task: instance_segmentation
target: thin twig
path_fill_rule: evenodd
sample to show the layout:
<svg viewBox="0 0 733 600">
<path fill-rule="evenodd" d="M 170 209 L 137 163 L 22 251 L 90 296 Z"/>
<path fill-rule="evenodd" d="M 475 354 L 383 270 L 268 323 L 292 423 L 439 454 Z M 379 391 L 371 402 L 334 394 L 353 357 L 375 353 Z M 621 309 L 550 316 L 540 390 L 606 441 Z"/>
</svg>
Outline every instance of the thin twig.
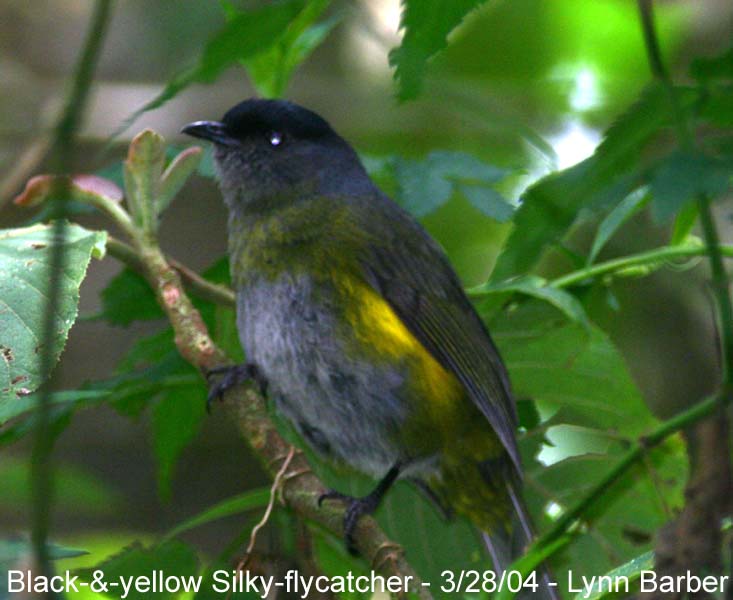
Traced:
<svg viewBox="0 0 733 600">
<path fill-rule="evenodd" d="M 174 259 L 166 257 L 168 262 L 180 275 L 187 289 L 200 298 L 222 306 L 235 307 L 235 296 L 233 291 L 227 286 L 210 282 L 185 265 Z M 106 247 L 109 254 L 123 263 L 138 274 L 144 275 L 145 271 L 144 264 L 136 250 L 131 246 L 112 236 L 108 236 Z"/>
<path fill-rule="evenodd" d="M 45 308 L 39 366 L 43 384 L 39 391 L 38 396 L 31 467 L 32 522 L 31 535 L 35 566 L 40 576 L 51 576 L 47 546 L 53 488 L 51 456 L 54 438 L 50 430 L 51 385 L 49 380 L 54 364 L 53 341 L 56 337 L 57 321 L 56 315 L 61 293 L 61 286 L 66 260 L 64 241 L 66 237 L 66 221 L 60 217 L 64 216 L 66 194 L 60 194 L 55 209 L 56 220 L 52 232 L 54 243 L 50 260 L 50 273 L 47 290 L 47 303 Z M 80 120 L 110 13 L 110 0 L 98 0 L 95 5 L 82 52 L 79 58 L 70 93 L 62 117 L 55 128 L 51 153 L 51 167 L 55 173 L 67 172 L 68 157 L 71 151 Z"/>
<path fill-rule="evenodd" d="M 257 535 L 261 528 L 265 526 L 269 519 L 275 503 L 276 497 L 279 492 L 283 477 L 295 453 L 295 447 L 292 445 L 281 467 L 274 477 L 270 492 L 270 497 L 265 511 L 262 518 L 253 528 L 251 532 L 249 542 L 243 557 L 236 567 L 237 572 L 243 570 L 255 546 Z"/>
</svg>

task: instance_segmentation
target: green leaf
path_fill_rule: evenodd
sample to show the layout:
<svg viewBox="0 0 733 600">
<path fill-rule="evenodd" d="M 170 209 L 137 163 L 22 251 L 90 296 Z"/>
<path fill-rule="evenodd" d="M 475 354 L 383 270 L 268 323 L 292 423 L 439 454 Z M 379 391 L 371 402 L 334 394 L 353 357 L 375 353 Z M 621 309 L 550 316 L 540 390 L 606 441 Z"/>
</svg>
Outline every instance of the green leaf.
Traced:
<svg viewBox="0 0 733 600">
<path fill-rule="evenodd" d="M 650 551 L 634 558 L 620 566 L 611 570 L 604 576 L 596 579 L 590 592 L 581 592 L 575 595 L 575 600 L 599 600 L 609 597 L 617 597 L 615 590 L 609 589 L 607 583 L 604 586 L 604 581 L 616 581 L 620 578 L 626 578 L 631 585 L 640 579 L 642 571 L 648 571 L 654 569 L 654 553 Z M 629 590 L 633 589 L 630 585 Z"/>
<path fill-rule="evenodd" d="M 562 240 L 581 214 L 590 215 L 599 210 L 615 206 L 643 183 L 642 174 L 645 170 L 642 159 L 645 151 L 662 131 L 670 125 L 671 119 L 668 99 L 661 85 L 651 85 L 642 94 L 639 99 L 616 120 L 607 131 L 602 142 L 591 157 L 564 171 L 551 174 L 533 185 L 525 192 L 514 220 L 514 228 L 491 276 L 493 281 L 502 281 L 514 276 L 528 273 L 539 259 L 543 251 Z M 678 89 L 683 110 L 688 110 L 696 97 L 692 90 Z"/>
<path fill-rule="evenodd" d="M 210 507 L 198 514 L 180 523 L 165 535 L 165 539 L 176 537 L 185 532 L 216 520 L 267 506 L 272 491 L 266 487 L 251 490 L 239 495 L 224 500 Z"/>
<path fill-rule="evenodd" d="M 39 357 L 44 344 L 50 343 L 53 364 L 58 360 L 78 312 L 79 289 L 92 256 L 99 258 L 104 254 L 106 233 L 87 230 L 77 225 L 66 224 L 64 240 L 55 237 L 54 225 L 36 225 L 25 228 L 0 230 L 0 411 L 13 411 L 8 406 L 37 389 L 42 384 Z M 53 251 L 61 244 L 64 248 L 64 262 L 54 328 L 55 334 L 53 340 L 42 340 Z"/>
<path fill-rule="evenodd" d="M 290 23 L 301 11 L 305 4 L 304 0 L 288 0 L 281 2 L 273 2 L 240 14 L 227 23 L 224 28 L 208 42 L 196 64 L 180 73 L 171 80 L 159 95 L 131 115 L 123 126 L 123 131 L 143 113 L 160 107 L 192 83 L 210 83 L 217 79 L 223 70 L 271 47 Z"/>
<path fill-rule="evenodd" d="M 240 61 L 246 68 L 255 87 L 261 96 L 272 98 L 283 96 L 294 71 L 322 42 L 341 18 L 338 14 L 316 25 L 315 22 L 330 3 L 330 0 L 316 0 L 308 3 L 300 13 L 287 27 L 271 47 L 253 56 Z M 229 9 L 231 15 L 238 14 Z"/>
<path fill-rule="evenodd" d="M 590 323 L 582 305 L 575 296 L 564 290 L 547 285 L 547 281 L 539 276 L 527 275 L 502 284 L 488 284 L 469 290 L 473 296 L 489 294 L 495 294 L 518 293 L 541 299 L 556 307 L 572 321 L 579 323 L 586 328 L 590 328 Z"/>
<path fill-rule="evenodd" d="M 588 266 L 593 264 L 601 250 L 622 225 L 647 205 L 650 197 L 646 189 L 642 188 L 632 193 L 612 209 L 600 224 L 587 261 Z"/>
<path fill-rule="evenodd" d="M 157 228 L 158 222 L 156 204 L 161 178 L 165 163 L 165 144 L 162 136 L 150 129 L 146 129 L 134 137 L 129 147 L 127 158 L 124 163 L 124 176 L 126 199 L 134 221 L 145 233 L 153 233 Z"/>
<path fill-rule="evenodd" d="M 502 312 L 491 321 L 490 329 L 509 371 L 516 397 L 534 399 L 544 423 L 519 439 L 525 463 L 525 497 L 541 532 L 553 523 L 546 509 L 551 501 L 564 510 L 572 505 L 603 476 L 637 439 L 659 424 L 645 405 L 622 359 L 606 335 L 592 324 L 589 330 L 576 323 L 558 319 L 546 305 L 532 300 L 513 310 Z M 685 449 L 679 439 L 673 438 L 650 454 L 647 460 L 633 469 L 596 502 L 584 519 L 585 526 L 568 547 L 553 560 L 552 566 L 559 582 L 567 582 L 566 571 L 572 567 L 576 581 L 582 575 L 594 575 L 607 572 L 621 561 L 630 559 L 651 546 L 653 533 L 668 519 L 668 511 L 681 506 L 687 466 Z M 541 463 L 533 458 L 541 446 Z M 545 435 L 553 445 L 542 445 Z"/>
<path fill-rule="evenodd" d="M 181 151 L 170 163 L 162 175 L 159 184 L 156 201 L 157 201 L 157 213 L 160 214 L 164 211 L 186 182 L 192 173 L 197 170 L 201 161 L 203 154 L 203 149 L 197 146 L 193 146 Z"/>
<path fill-rule="evenodd" d="M 492 188 L 487 186 L 482 186 L 462 184 L 457 187 L 460 191 L 472 205 L 484 214 L 489 217 L 500 223 L 505 223 L 511 220 L 515 211 L 515 207 L 511 204 L 498 192 Z"/>
<path fill-rule="evenodd" d="M 131 270 L 126 268 L 116 275 L 101 292 L 102 310 L 99 317 L 114 325 L 127 326 L 137 320 L 151 320 L 164 318 L 164 314 L 158 303 L 150 286 L 144 278 Z"/>
<path fill-rule="evenodd" d="M 156 546 L 144 547 L 139 544 L 134 544 L 112 557 L 90 569 L 85 569 L 77 573 L 82 581 L 92 582 L 94 570 L 104 571 L 105 581 L 137 581 L 143 574 L 152 578 L 155 571 L 162 572 L 166 578 L 175 578 L 181 586 L 179 593 L 157 589 L 153 597 L 165 600 L 180 597 L 182 592 L 194 592 L 194 584 L 198 579 L 198 559 L 193 549 L 184 543 L 177 541 L 168 541 Z M 134 584 L 124 600 L 144 600 L 151 597 L 151 593 L 138 591 Z M 124 591 L 122 586 L 109 587 L 105 594 L 112 598 L 122 598 Z"/>
<path fill-rule="evenodd" d="M 199 430 L 205 415 L 206 395 L 202 385 L 171 387 L 162 392 L 161 397 L 154 407 L 152 424 L 154 440 L 154 447 L 158 468 L 158 487 L 160 496 L 167 501 L 170 497 L 173 468 L 177 459 L 182 451 L 194 438 Z"/>
<path fill-rule="evenodd" d="M 394 172 L 398 187 L 396 200 L 406 209 L 416 216 L 423 216 L 435 210 L 448 201 L 455 192 L 462 192 L 471 203 L 484 213 L 503 221 L 513 213 L 513 207 L 500 196 L 491 186 L 506 177 L 509 171 L 484 163 L 475 157 L 461 152 L 433 151 L 423 160 L 396 159 L 394 163 Z"/>
<path fill-rule="evenodd" d="M 452 0 L 448 3 L 444 0 L 402 0 L 403 10 L 400 28 L 404 30 L 404 35 L 400 46 L 392 50 L 389 55 L 390 65 L 395 68 L 395 78 L 398 88 L 398 98 L 403 101 L 415 98 L 420 93 L 427 61 L 447 46 L 448 42 L 447 37 L 464 19 L 469 13 L 482 4 L 485 0 Z"/>
<path fill-rule="evenodd" d="M 699 195 L 704 194 L 714 199 L 724 193 L 730 186 L 732 168 L 721 161 L 700 153 L 689 153 L 682 151 L 676 151 L 662 161 L 654 171 L 651 182 L 652 204 L 652 215 L 659 222 L 666 222 Z"/>
<path fill-rule="evenodd" d="M 697 221 L 699 214 L 697 204 L 691 203 L 683 207 L 679 212 L 676 217 L 670 241 L 671 245 L 684 244 L 688 239 Z"/>
</svg>

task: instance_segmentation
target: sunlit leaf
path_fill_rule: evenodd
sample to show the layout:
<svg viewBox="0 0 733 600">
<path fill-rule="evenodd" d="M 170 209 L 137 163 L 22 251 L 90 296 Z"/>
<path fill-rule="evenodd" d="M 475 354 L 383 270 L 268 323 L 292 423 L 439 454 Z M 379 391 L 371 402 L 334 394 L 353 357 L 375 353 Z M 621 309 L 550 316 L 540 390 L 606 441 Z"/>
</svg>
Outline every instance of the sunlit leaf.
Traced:
<svg viewBox="0 0 733 600">
<path fill-rule="evenodd" d="M 194 550 L 184 543 L 177 541 L 169 541 L 155 546 L 145 547 L 140 544 L 134 544 L 94 567 L 76 572 L 81 581 L 92 582 L 95 570 L 100 570 L 104 573 L 105 581 L 115 581 L 119 582 L 123 580 L 136 581 L 143 575 L 153 576 L 154 572 L 163 572 L 166 578 L 174 578 L 181 587 L 179 592 L 157 589 L 154 597 L 166 600 L 180 597 L 181 591 L 193 592 L 198 572 L 198 559 Z M 140 591 L 134 584 L 125 596 L 126 600 L 144 600 L 151 597 L 150 590 Z M 122 598 L 125 592 L 122 585 L 109 587 L 105 595 L 111 598 Z"/>
<path fill-rule="evenodd" d="M 266 50 L 241 61 L 246 68 L 255 87 L 262 96 L 273 98 L 282 97 L 295 70 L 323 41 L 340 19 L 338 14 L 318 23 L 316 21 L 332 0 L 317 0 L 308 3 L 298 16 L 292 21 L 278 39 Z"/>
<path fill-rule="evenodd" d="M 514 228 L 492 274 L 492 281 L 502 281 L 512 276 L 529 273 L 544 251 L 561 240 L 567 233 L 580 214 L 591 215 L 596 211 L 615 206 L 646 181 L 642 180 L 647 166 L 643 157 L 645 151 L 659 134 L 667 130 L 671 123 L 671 111 L 668 97 L 661 85 L 652 85 L 609 127 L 602 142 L 591 157 L 564 171 L 551 174 L 530 187 L 524 194 L 514 220 Z M 694 91 L 682 88 L 678 90 L 682 110 L 689 110 L 696 97 Z"/>
</svg>

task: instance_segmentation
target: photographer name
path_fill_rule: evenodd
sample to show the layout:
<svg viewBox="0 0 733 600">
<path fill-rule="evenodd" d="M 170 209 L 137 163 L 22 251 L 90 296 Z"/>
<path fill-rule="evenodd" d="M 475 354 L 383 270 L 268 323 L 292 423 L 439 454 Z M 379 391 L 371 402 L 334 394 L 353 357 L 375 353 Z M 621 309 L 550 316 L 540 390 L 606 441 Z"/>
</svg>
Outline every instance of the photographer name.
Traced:
<svg viewBox="0 0 733 600">
<path fill-rule="evenodd" d="M 641 570 L 638 579 L 639 591 L 643 593 L 655 592 L 666 593 L 683 593 L 692 594 L 701 592 L 710 593 L 724 593 L 729 579 L 729 575 L 714 575 L 698 576 L 688 570 L 685 574 L 677 575 L 660 575 L 652 570 Z M 622 575 L 614 576 L 607 575 L 590 577 L 584 576 L 576 577 L 573 572 L 568 571 L 568 591 L 588 598 L 600 591 L 631 594 L 632 588 L 630 578 Z"/>
</svg>

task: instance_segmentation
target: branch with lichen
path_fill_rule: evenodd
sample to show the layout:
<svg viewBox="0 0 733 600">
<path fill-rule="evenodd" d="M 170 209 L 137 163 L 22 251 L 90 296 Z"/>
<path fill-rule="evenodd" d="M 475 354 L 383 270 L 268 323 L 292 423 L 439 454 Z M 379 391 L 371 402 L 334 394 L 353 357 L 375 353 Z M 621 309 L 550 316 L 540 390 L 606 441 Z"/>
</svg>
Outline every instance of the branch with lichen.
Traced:
<svg viewBox="0 0 733 600">
<path fill-rule="evenodd" d="M 233 293 L 228 288 L 208 282 L 185 267 L 166 258 L 157 242 L 157 225 L 160 215 L 196 168 L 201 158 L 201 148 L 190 148 L 182 152 L 165 168 L 164 141 L 158 134 L 146 129 L 133 140 L 124 167 L 125 193 L 110 181 L 94 176 L 38 176 L 29 181 L 24 192 L 16 198 L 16 204 L 29 206 L 44 201 L 62 189 L 71 198 L 94 206 L 112 220 L 129 238 L 128 242 L 110 239 L 109 252 L 145 277 L 171 324 L 177 349 L 184 358 L 204 375 L 212 368 L 233 363 L 213 341 L 201 316 L 184 289 L 184 282 L 198 294 L 221 304 L 233 304 Z M 302 452 L 296 450 L 279 434 L 266 409 L 265 399 L 255 386 L 241 385 L 226 392 L 224 406 L 271 477 L 276 477 L 283 500 L 298 516 L 314 521 L 337 535 L 343 535 L 344 509 L 336 505 L 318 506 L 318 500 L 327 490 L 311 468 Z M 396 576 L 409 583 L 409 588 L 422 598 L 431 598 L 399 545 L 389 539 L 372 517 L 362 517 L 359 522 L 354 535 L 358 551 L 371 565 L 373 569 L 386 577 Z"/>
</svg>

